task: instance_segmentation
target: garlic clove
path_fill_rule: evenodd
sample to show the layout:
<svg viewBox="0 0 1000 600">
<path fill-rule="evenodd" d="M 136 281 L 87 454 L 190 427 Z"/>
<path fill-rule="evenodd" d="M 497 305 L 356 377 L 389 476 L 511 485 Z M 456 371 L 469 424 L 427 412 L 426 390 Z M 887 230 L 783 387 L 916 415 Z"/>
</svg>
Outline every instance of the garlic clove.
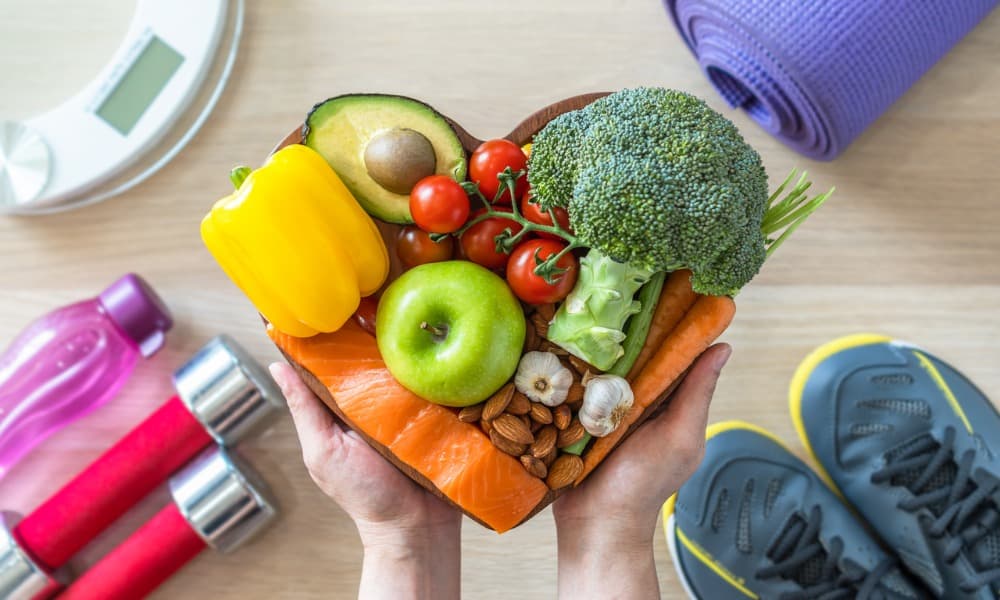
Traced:
<svg viewBox="0 0 1000 600">
<path fill-rule="evenodd" d="M 515 387 L 519 391 L 532 400 L 553 408 L 563 403 L 573 382 L 572 372 L 568 368 L 564 367 L 557 356 L 549 352 L 531 351 L 522 356 L 514 379 Z"/>
<path fill-rule="evenodd" d="M 588 378 L 586 382 L 583 402 L 578 415 L 580 422 L 588 433 L 596 437 L 603 437 L 608 435 L 618 428 L 634 404 L 634 394 L 628 382 L 620 376 L 608 374 L 604 374 Z"/>
</svg>

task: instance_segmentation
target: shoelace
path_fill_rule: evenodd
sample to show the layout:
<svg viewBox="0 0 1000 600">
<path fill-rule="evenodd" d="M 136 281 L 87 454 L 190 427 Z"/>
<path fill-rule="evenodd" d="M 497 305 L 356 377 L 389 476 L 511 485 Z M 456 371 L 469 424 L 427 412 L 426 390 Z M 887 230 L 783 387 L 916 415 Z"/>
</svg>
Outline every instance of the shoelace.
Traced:
<svg viewBox="0 0 1000 600">
<path fill-rule="evenodd" d="M 940 537 L 950 532 L 953 536 L 945 547 L 943 558 L 950 563 L 955 561 L 964 548 L 970 548 L 988 534 L 995 532 L 1000 524 L 1000 513 L 993 502 L 993 497 L 1000 488 L 1000 480 L 990 478 L 984 483 L 972 479 L 972 467 L 976 454 L 974 450 L 968 450 L 955 460 L 954 447 L 956 432 L 953 427 L 946 427 L 941 443 L 928 436 L 907 450 L 903 456 L 871 475 L 871 481 L 876 484 L 892 483 L 893 478 L 908 472 L 919 471 L 918 478 L 905 486 L 914 496 L 899 503 L 900 509 L 912 512 L 926 506 L 936 517 L 927 532 L 934 537 Z M 1000 584 L 1000 566 L 980 571 L 959 584 L 965 593 L 972 593 L 984 586 Z M 953 482 L 926 492 L 921 492 L 942 468 L 946 467 L 952 461 L 957 469 Z"/>
<path fill-rule="evenodd" d="M 821 571 L 815 582 L 804 584 L 801 591 L 784 594 L 781 600 L 831 600 L 856 598 L 860 600 L 871 598 L 881 578 L 889 572 L 893 566 L 892 560 L 887 558 L 869 573 L 858 567 L 842 572 L 838 566 L 843 549 L 843 542 L 838 538 L 833 538 L 828 549 L 823 547 L 818 538 L 823 515 L 818 505 L 814 506 L 805 520 L 793 519 L 783 534 L 779 536 L 766 555 L 775 562 L 770 566 L 759 569 L 756 574 L 759 579 L 783 578 L 792 580 L 806 563 L 817 558 L 822 559 Z"/>
</svg>

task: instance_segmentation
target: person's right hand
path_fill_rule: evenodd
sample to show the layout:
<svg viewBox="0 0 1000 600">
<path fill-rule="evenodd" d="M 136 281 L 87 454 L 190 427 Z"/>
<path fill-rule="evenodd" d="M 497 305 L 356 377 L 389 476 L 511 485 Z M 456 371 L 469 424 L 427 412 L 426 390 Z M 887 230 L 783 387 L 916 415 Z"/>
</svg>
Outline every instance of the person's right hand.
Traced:
<svg viewBox="0 0 1000 600">
<path fill-rule="evenodd" d="M 697 360 L 663 412 L 649 419 L 618 448 L 578 487 L 566 493 L 553 504 L 553 512 L 557 528 L 559 555 L 559 596 L 569 598 L 659 598 L 652 546 L 655 525 L 662 505 L 696 469 L 703 456 L 709 406 L 720 374 L 731 353 L 729 345 L 719 344 L 710 348 Z"/>
</svg>

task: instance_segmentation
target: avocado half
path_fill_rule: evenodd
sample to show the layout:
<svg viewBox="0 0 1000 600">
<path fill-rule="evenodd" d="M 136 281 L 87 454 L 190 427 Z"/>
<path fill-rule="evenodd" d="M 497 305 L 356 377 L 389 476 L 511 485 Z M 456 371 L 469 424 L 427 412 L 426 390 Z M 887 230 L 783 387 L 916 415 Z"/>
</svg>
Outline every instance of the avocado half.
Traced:
<svg viewBox="0 0 1000 600">
<path fill-rule="evenodd" d="M 466 176 L 466 155 L 461 141 L 445 118 L 427 104 L 403 96 L 380 94 L 352 94 L 334 97 L 315 105 L 306 118 L 302 134 L 304 143 L 322 155 L 340 177 L 364 209 L 372 216 L 391 223 L 405 224 L 414 222 L 409 210 L 409 190 L 415 182 L 424 176 L 434 174 L 448 175 L 461 182 Z"/>
</svg>

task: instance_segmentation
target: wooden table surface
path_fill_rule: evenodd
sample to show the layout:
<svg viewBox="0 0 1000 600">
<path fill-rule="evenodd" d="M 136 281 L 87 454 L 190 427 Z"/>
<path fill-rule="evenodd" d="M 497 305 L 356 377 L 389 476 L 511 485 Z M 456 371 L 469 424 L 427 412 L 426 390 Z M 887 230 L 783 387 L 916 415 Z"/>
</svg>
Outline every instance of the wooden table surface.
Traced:
<svg viewBox="0 0 1000 600">
<path fill-rule="evenodd" d="M 263 362 L 278 358 L 250 304 L 222 274 L 200 242 L 197 224 L 212 202 L 230 189 L 226 171 L 237 162 L 256 163 L 320 99 L 345 92 L 380 91 L 407 94 L 428 101 L 481 137 L 500 135 L 537 107 L 577 93 L 645 84 L 676 87 L 702 96 L 731 117 L 762 154 L 776 184 L 791 166 L 807 167 L 820 189 L 836 184 L 837 196 L 787 243 L 738 299 L 738 316 L 725 339 L 736 347 L 712 408 L 712 420 L 745 418 L 773 430 L 801 454 L 786 408 L 786 387 L 797 362 L 814 346 L 842 334 L 868 329 L 918 342 L 961 368 L 990 395 L 1000 399 L 1000 116 L 1000 13 L 992 14 L 834 163 L 814 163 L 783 147 L 741 114 L 727 110 L 702 76 L 656 0 L 515 0 L 503 3 L 450 0 L 358 2 L 250 2 L 244 41 L 232 81 L 209 122 L 180 156 L 139 188 L 100 205 L 43 218 L 0 218 L 0 340 L 10 340 L 28 321 L 49 309 L 94 294 L 125 271 L 141 272 L 164 295 L 178 322 L 164 351 L 138 369 L 121 394 L 106 406 L 49 439 L 0 482 L 0 506 L 27 512 L 170 395 L 169 374 L 215 333 L 231 333 Z M 348 598 L 355 595 L 362 553 L 350 519 L 316 489 L 304 470 L 290 419 L 284 418 L 268 433 L 240 448 L 277 492 L 284 514 L 274 527 L 234 555 L 203 555 L 157 592 L 156 598 Z M 74 3 L 1 0 L 4 16 L 0 29 L 0 116 L 26 116 L 58 102 L 93 76 L 119 42 L 132 9 L 126 0 Z M 464 530 L 463 588 L 468 598 L 551 598 L 555 593 L 556 554 L 550 511 L 501 537 L 467 521 Z M 77 568 L 93 562 L 167 501 L 161 489 L 83 553 Z M 683 598 L 660 534 L 655 547 L 664 598 Z"/>
</svg>

